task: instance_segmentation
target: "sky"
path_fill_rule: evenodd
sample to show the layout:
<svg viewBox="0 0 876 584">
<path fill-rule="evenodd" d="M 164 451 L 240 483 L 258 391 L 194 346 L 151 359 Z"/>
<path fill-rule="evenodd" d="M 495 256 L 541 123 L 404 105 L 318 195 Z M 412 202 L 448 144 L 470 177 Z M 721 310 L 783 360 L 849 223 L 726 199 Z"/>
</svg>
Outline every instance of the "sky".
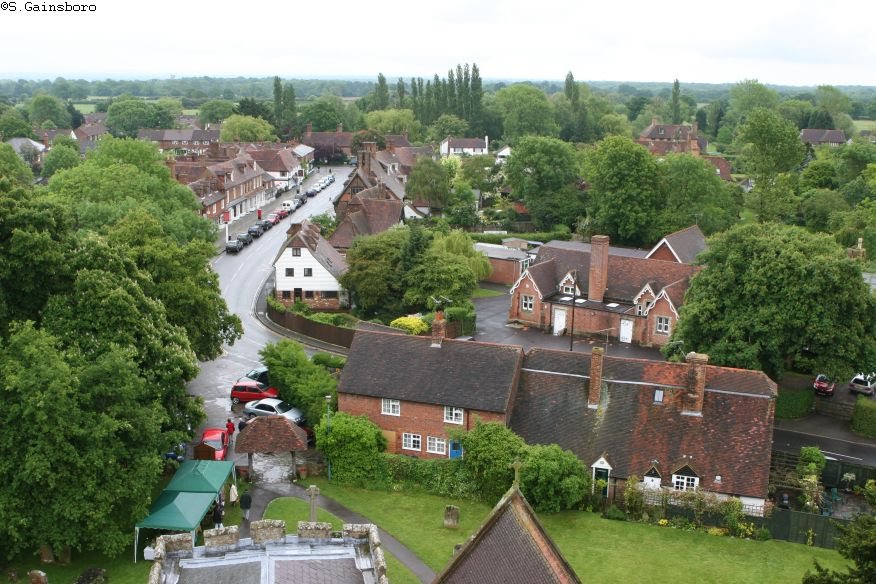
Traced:
<svg viewBox="0 0 876 584">
<path fill-rule="evenodd" d="M 375 78 L 381 71 L 388 79 L 441 76 L 459 63 L 477 63 L 483 79 L 562 80 L 570 70 L 577 80 L 733 83 L 748 78 L 775 85 L 876 85 L 876 0 L 742 0 L 719 2 L 704 0 L 643 1 L 581 0 L 330 0 L 319 2 L 260 0 L 215 0 L 195 2 L 182 0 L 89 0 L 94 12 L 37 12 L 24 9 L 51 3 L 4 0 L 0 4 L 0 78 L 140 79 L 194 76 L 312 78 Z"/>
</svg>

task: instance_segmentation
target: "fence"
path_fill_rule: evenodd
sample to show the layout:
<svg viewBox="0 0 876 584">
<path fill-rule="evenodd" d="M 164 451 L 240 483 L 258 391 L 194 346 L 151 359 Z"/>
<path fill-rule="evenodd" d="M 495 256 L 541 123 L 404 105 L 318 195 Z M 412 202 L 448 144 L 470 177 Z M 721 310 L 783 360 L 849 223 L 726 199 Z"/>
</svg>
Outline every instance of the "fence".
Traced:
<svg viewBox="0 0 876 584">
<path fill-rule="evenodd" d="M 876 480 L 876 468 L 841 460 L 829 458 L 822 472 L 820 479 L 822 484 L 827 488 L 848 487 L 842 480 L 843 476 L 849 473 L 855 475 L 855 479 L 851 486 L 863 486 L 870 479 Z M 799 461 L 799 454 L 773 450 L 771 464 L 771 471 L 787 471 L 795 469 Z"/>
</svg>

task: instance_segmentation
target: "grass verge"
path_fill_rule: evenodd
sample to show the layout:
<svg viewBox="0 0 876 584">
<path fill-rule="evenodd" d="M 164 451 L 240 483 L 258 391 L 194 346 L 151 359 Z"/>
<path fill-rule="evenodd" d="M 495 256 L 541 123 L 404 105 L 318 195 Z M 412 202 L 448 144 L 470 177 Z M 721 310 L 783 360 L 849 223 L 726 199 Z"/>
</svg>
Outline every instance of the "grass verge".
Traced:
<svg viewBox="0 0 876 584">
<path fill-rule="evenodd" d="M 501 296 L 507 293 L 506 292 L 489 289 L 482 288 L 478 287 L 472 294 L 472 298 L 484 298 Z"/>
<path fill-rule="evenodd" d="M 762 542 L 709 535 L 704 532 L 690 532 L 644 524 L 606 520 L 596 514 L 581 511 L 539 516 L 546 529 L 580 577 L 585 580 L 606 581 L 664 582 L 666 573 L 696 574 L 696 582 L 735 583 L 765 582 L 797 584 L 816 559 L 826 568 L 841 569 L 848 564 L 836 551 L 777 541 Z M 451 557 L 453 544 L 462 542 L 477 529 L 491 509 L 486 505 L 470 501 L 455 501 L 420 493 L 388 493 L 341 487 L 315 479 L 323 494 L 367 517 L 400 540 L 435 570 L 440 571 Z M 452 532 L 443 528 L 443 509 L 446 504 L 460 504 L 460 528 Z"/>
</svg>

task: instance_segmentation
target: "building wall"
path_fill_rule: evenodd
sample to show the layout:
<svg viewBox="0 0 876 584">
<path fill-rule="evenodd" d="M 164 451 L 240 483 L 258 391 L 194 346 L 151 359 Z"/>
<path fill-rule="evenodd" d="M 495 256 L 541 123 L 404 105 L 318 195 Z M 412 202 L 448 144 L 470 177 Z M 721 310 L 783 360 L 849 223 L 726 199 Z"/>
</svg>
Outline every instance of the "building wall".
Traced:
<svg viewBox="0 0 876 584">
<path fill-rule="evenodd" d="M 485 281 L 487 282 L 506 285 L 513 285 L 521 274 L 521 262 L 518 260 L 508 259 L 490 258 L 489 261 L 492 267 L 492 273 Z"/>
<path fill-rule="evenodd" d="M 544 314 L 547 306 L 540 300 L 538 292 L 527 275 L 520 283 L 513 293 L 509 315 L 509 320 L 536 327 L 541 328 L 549 325 L 551 318 L 549 314 Z M 523 311 L 521 298 L 525 294 L 533 297 L 533 311 Z"/>
<path fill-rule="evenodd" d="M 666 243 L 662 243 L 650 256 L 649 254 L 649 259 L 662 260 L 675 262 L 677 263 L 678 261 Z"/>
<path fill-rule="evenodd" d="M 449 430 L 456 429 L 468 430 L 474 427 L 476 420 L 506 424 L 505 414 L 465 409 L 462 424 L 444 423 L 444 406 L 404 401 L 400 402 L 400 416 L 381 414 L 382 399 L 378 398 L 338 392 L 338 410 L 354 415 L 365 415 L 383 430 L 388 440 L 387 452 L 412 455 L 422 458 L 445 458 L 449 455 L 427 453 L 427 437 L 431 436 L 445 439 L 449 442 Z M 421 434 L 421 449 L 418 451 L 402 448 L 403 433 Z"/>
<path fill-rule="evenodd" d="M 641 344 L 660 347 L 669 342 L 672 333 L 677 323 L 677 318 L 673 312 L 669 302 L 664 298 L 660 298 L 656 302 L 650 309 L 642 332 L 643 334 L 639 341 Z M 656 331 L 658 316 L 670 318 L 670 329 L 669 334 L 663 334 Z"/>
<path fill-rule="evenodd" d="M 340 293 L 343 289 L 333 275 L 316 260 L 307 248 L 301 248 L 301 256 L 292 256 L 292 247 L 287 247 L 275 263 L 275 277 L 278 299 L 282 299 L 282 291 L 294 292 L 294 288 L 299 288 L 303 291 L 336 291 Z M 285 276 L 286 268 L 294 268 L 294 277 Z M 313 276 L 308 277 L 304 276 L 304 268 L 311 268 Z"/>
</svg>

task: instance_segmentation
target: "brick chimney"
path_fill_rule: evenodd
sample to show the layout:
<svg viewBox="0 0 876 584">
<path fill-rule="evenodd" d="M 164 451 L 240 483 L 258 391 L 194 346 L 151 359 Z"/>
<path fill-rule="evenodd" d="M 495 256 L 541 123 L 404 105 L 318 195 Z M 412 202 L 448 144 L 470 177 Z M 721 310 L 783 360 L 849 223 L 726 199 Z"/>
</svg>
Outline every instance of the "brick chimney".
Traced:
<svg viewBox="0 0 876 584">
<path fill-rule="evenodd" d="M 50 146 L 48 133 L 44 131 L 42 138 L 42 140 L 44 147 L 48 149 Z"/>
<path fill-rule="evenodd" d="M 605 235 L 593 235 L 591 239 L 590 264 L 589 271 L 588 294 L 588 300 L 598 302 L 603 302 L 604 294 L 607 283 L 608 255 L 609 255 L 609 237 Z"/>
<path fill-rule="evenodd" d="M 432 324 L 432 340 L 431 347 L 436 348 L 441 348 L 444 337 L 445 339 L 446 327 L 446 322 L 443 316 L 443 311 L 438 310 L 435 314 L 435 317 Z"/>
<path fill-rule="evenodd" d="M 391 153 L 395 153 L 395 147 L 394 140 L 390 138 L 386 140 L 386 150 Z"/>
<path fill-rule="evenodd" d="M 686 354 L 686 361 L 688 365 L 687 388 L 687 393 L 685 397 L 685 404 L 681 415 L 702 416 L 702 409 L 703 405 L 706 373 L 706 366 L 708 362 L 708 355 L 692 352 Z"/>
<path fill-rule="evenodd" d="M 603 375 L 603 367 L 604 349 L 601 347 L 593 347 L 591 354 L 590 374 L 588 396 L 588 409 L 598 409 L 601 391 Z"/>
<path fill-rule="evenodd" d="M 312 123 L 308 122 L 306 125 L 304 139 L 308 139 L 312 137 Z"/>
</svg>

